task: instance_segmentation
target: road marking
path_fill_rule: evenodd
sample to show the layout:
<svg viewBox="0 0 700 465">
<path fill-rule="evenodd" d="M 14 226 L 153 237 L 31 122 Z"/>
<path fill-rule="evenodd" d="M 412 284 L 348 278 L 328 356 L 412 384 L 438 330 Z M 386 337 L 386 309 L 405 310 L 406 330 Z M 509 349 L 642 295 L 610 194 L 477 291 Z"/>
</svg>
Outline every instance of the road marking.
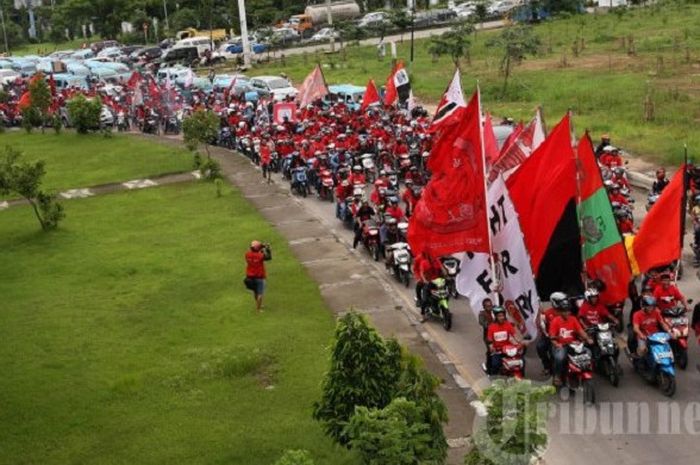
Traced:
<svg viewBox="0 0 700 465">
<path fill-rule="evenodd" d="M 89 197 L 95 194 L 88 188 L 84 188 L 80 189 L 71 189 L 62 193 L 58 194 L 62 197 L 66 199 L 83 198 Z"/>
<path fill-rule="evenodd" d="M 122 183 L 122 185 L 128 189 L 138 189 L 150 187 L 158 185 L 158 183 L 152 180 L 148 179 L 137 179 Z"/>
</svg>

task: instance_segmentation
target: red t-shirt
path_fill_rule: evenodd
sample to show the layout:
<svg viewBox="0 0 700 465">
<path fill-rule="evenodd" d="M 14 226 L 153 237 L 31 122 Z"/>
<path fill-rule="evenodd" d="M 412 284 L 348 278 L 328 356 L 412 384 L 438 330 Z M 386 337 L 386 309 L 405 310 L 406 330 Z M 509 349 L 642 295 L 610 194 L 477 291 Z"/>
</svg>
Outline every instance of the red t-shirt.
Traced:
<svg viewBox="0 0 700 465">
<path fill-rule="evenodd" d="M 265 257 L 262 251 L 257 251 L 249 250 L 245 255 L 247 265 L 246 270 L 246 276 L 249 278 L 257 278 L 262 279 L 266 278 L 266 275 L 264 265 L 264 259 Z"/>
<path fill-rule="evenodd" d="M 592 305 L 588 302 L 584 302 L 581 306 L 578 313 L 579 320 L 589 326 L 598 324 L 605 321 L 610 315 L 609 311 L 603 304 L 599 302 L 595 305 Z"/>
<path fill-rule="evenodd" d="M 664 289 L 663 285 L 658 285 L 655 289 L 653 294 L 657 301 L 658 308 L 662 311 L 669 308 L 673 307 L 676 301 L 682 301 L 683 296 L 675 285 L 670 285 L 668 288 Z"/>
<path fill-rule="evenodd" d="M 562 316 L 558 316 L 552 320 L 549 329 L 550 337 L 561 344 L 565 345 L 577 340 L 579 331 L 582 331 L 582 327 L 577 318 L 570 316 L 565 320 Z"/>
<path fill-rule="evenodd" d="M 405 215 L 401 207 L 395 206 L 389 206 L 386 210 L 386 214 L 396 219 L 397 221 L 403 219 Z"/>
<path fill-rule="evenodd" d="M 642 333 L 647 336 L 658 332 L 662 329 L 661 322 L 663 321 L 661 313 L 659 309 L 655 309 L 647 314 L 644 310 L 636 311 L 633 316 L 633 325 L 637 325 Z"/>
<path fill-rule="evenodd" d="M 515 336 L 515 328 L 509 321 L 505 321 L 501 323 L 494 322 L 489 325 L 487 331 L 487 341 L 492 344 L 496 351 L 500 351 L 505 345 L 509 343 L 510 339 Z"/>
<path fill-rule="evenodd" d="M 422 256 L 417 256 L 414 262 L 414 274 L 416 280 L 420 280 L 421 273 L 426 278 L 428 282 L 439 277 L 439 268 L 429 259 Z"/>
</svg>

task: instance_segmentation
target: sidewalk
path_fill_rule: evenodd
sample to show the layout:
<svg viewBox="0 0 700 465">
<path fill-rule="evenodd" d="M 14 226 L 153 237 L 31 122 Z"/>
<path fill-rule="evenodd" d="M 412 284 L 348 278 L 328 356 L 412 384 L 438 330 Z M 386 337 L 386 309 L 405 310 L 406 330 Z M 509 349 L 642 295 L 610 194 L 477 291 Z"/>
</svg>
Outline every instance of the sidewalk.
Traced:
<svg viewBox="0 0 700 465">
<path fill-rule="evenodd" d="M 367 265 L 363 254 L 352 252 L 351 245 L 347 243 L 333 230 L 326 227 L 304 207 L 298 199 L 290 195 L 288 187 L 273 183 L 269 184 L 263 181 L 260 170 L 244 157 L 233 152 L 216 147 L 210 147 L 211 156 L 219 161 L 225 176 L 289 242 L 291 250 L 318 284 L 322 296 L 329 307 L 338 316 L 351 308 L 366 315 L 383 336 L 396 338 L 413 353 L 421 357 L 429 371 L 444 380 L 439 393 L 448 408 L 450 423 L 444 428 L 450 444 L 448 463 L 456 465 L 463 463 L 463 458 L 467 451 L 465 438 L 470 436 L 474 413 L 468 401 L 473 394 L 471 390 L 458 374 L 456 369 L 414 318 L 414 312 L 408 311 L 406 301 L 399 298 L 386 281 L 386 277 Z M 180 144 L 180 140 L 160 138 L 161 143 Z"/>
</svg>

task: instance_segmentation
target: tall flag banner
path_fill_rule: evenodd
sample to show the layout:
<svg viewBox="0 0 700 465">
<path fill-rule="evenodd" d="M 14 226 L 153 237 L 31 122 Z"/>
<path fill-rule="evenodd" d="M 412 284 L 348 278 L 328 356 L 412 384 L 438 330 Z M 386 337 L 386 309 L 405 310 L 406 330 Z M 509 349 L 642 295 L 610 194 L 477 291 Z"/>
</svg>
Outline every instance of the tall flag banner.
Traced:
<svg viewBox="0 0 700 465">
<path fill-rule="evenodd" d="M 526 159 L 544 142 L 546 135 L 540 109 L 538 108 L 535 116 L 527 126 L 519 131 L 516 126 L 517 137 L 509 138 L 503 146 L 497 160 L 493 163 L 489 177 L 490 179 L 494 179 L 501 172 L 506 180 L 525 159 Z"/>
<path fill-rule="evenodd" d="M 436 159 L 440 160 L 440 169 L 433 170 L 433 175 L 424 190 L 409 221 L 408 240 L 412 250 L 417 255 L 426 252 L 435 257 L 458 252 L 489 252 L 489 241 L 486 217 L 486 202 L 484 186 L 484 170 L 482 150 L 482 129 L 478 90 L 472 98 L 464 118 L 456 128 L 448 134 L 443 134 L 437 148 L 441 153 L 432 152 Z"/>
<path fill-rule="evenodd" d="M 520 219 L 520 223 L 527 248 L 530 254 L 532 270 L 538 276 L 540 266 L 555 231 L 569 202 L 573 200 L 576 194 L 576 177 L 575 156 L 570 139 L 570 117 L 568 113 L 555 128 L 549 136 L 530 157 L 526 159 L 514 174 L 506 181 L 511 198 Z"/>
<path fill-rule="evenodd" d="M 427 161 L 427 167 L 433 175 L 450 170 L 452 165 L 452 153 L 455 142 L 459 136 L 465 120 L 473 114 L 475 110 L 480 107 L 477 97 L 477 92 L 471 98 L 464 110 L 459 112 L 460 118 L 451 118 L 444 121 L 436 138 Z"/>
<path fill-rule="evenodd" d="M 682 221 L 684 213 L 684 194 L 686 165 L 682 165 L 662 192 L 658 200 L 650 210 L 642 222 L 638 232 L 635 236 L 629 236 L 625 238 L 625 244 L 633 274 L 638 275 L 656 267 L 670 264 L 681 257 L 681 247 Z"/>
<path fill-rule="evenodd" d="M 239 75 L 235 74 L 229 85 L 224 92 L 224 99 L 226 103 L 228 103 L 232 94 L 235 94 L 235 86 L 238 76 Z"/>
<path fill-rule="evenodd" d="M 445 121 L 450 119 L 455 113 L 467 106 L 465 101 L 461 84 L 461 78 L 459 69 L 456 69 L 452 79 L 448 87 L 442 97 L 437 107 L 435 115 L 431 124 L 431 131 L 437 130 Z"/>
<path fill-rule="evenodd" d="M 517 214 L 509 196 L 504 180 L 499 176 L 488 188 L 487 196 L 489 216 L 488 224 L 491 230 L 492 249 L 496 276 L 491 276 L 491 266 L 488 253 L 465 253 L 461 265 L 461 270 L 456 282 L 458 292 L 470 299 L 470 306 L 477 317 L 483 300 L 492 296 L 494 292 L 498 294 L 499 302 L 507 311 L 511 320 L 515 323 L 522 334 L 533 337 L 537 334 L 535 318 L 540 304 L 527 250 L 523 238 Z"/>
<path fill-rule="evenodd" d="M 605 304 L 611 304 L 626 300 L 628 293 L 628 286 L 632 276 L 626 251 L 615 220 L 612 209 L 595 156 L 593 145 L 587 133 L 578 143 L 577 152 L 577 164 L 579 176 L 579 201 L 577 207 L 578 220 L 581 227 L 582 250 L 586 271 L 590 279 L 601 279 L 606 285 L 606 289 L 601 295 L 601 301 Z"/>
<path fill-rule="evenodd" d="M 489 167 L 498 159 L 499 155 L 498 143 L 494 131 L 491 115 L 487 112 L 484 119 L 484 127 L 483 131 L 484 137 L 484 147 L 486 161 Z"/>
<path fill-rule="evenodd" d="M 399 103 L 403 103 L 407 101 L 410 94 L 411 88 L 408 74 L 405 69 L 402 61 L 398 61 L 387 81 L 386 88 L 386 92 L 384 98 L 384 105 L 389 106 Z"/>
<path fill-rule="evenodd" d="M 299 101 L 300 107 L 304 107 L 314 102 L 314 101 L 322 98 L 328 94 L 328 89 L 323 74 L 319 65 L 316 65 L 313 71 L 306 77 L 301 86 L 297 97 Z"/>
<path fill-rule="evenodd" d="M 362 101 L 360 112 L 364 112 L 370 105 L 376 104 L 381 102 L 374 80 L 370 79 L 367 85 Z"/>
</svg>

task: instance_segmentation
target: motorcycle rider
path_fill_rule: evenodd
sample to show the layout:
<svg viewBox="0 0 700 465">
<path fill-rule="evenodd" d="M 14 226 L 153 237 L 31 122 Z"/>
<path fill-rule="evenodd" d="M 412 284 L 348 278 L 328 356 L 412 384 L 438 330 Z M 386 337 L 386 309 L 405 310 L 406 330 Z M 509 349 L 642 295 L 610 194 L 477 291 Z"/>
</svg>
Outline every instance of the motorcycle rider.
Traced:
<svg viewBox="0 0 700 465">
<path fill-rule="evenodd" d="M 354 225 L 355 233 L 353 241 L 353 248 L 354 250 L 359 242 L 360 242 L 362 235 L 363 224 L 370 219 L 375 215 L 375 211 L 369 204 L 366 199 L 362 198 L 361 204 L 359 208 L 355 214 L 355 223 Z"/>
<path fill-rule="evenodd" d="M 537 317 L 539 337 L 536 344 L 537 353 L 543 366 L 543 372 L 550 375 L 552 371 L 552 347 L 549 335 L 549 329 L 552 321 L 559 316 L 561 307 L 565 305 L 570 305 L 567 295 L 562 292 L 553 292 L 550 297 L 551 307 L 545 310 L 540 309 Z"/>
<path fill-rule="evenodd" d="M 576 317 L 571 315 L 571 304 L 567 298 L 560 308 L 560 315 L 556 317 L 550 322 L 549 333 L 552 343 L 552 354 L 554 369 L 554 383 L 556 386 L 561 385 L 563 377 L 565 373 L 565 363 L 567 354 L 566 349 L 567 345 L 577 340 L 583 340 L 589 345 L 593 344 L 593 340 L 589 337 Z"/>
<path fill-rule="evenodd" d="M 600 157 L 602 155 L 603 151 L 603 150 L 606 146 L 610 146 L 611 142 L 610 136 L 607 134 L 603 134 L 601 137 L 601 141 L 597 147 L 596 146 L 595 153 L 596 157 Z"/>
<path fill-rule="evenodd" d="M 493 308 L 492 312 L 494 321 L 488 325 L 486 338 L 489 351 L 487 360 L 488 374 L 495 375 L 500 372 L 503 356 L 502 351 L 504 346 L 510 343 L 521 344 L 517 338 L 515 328 L 506 318 L 506 313 L 504 308 L 499 306 Z"/>
<path fill-rule="evenodd" d="M 494 306 L 493 301 L 489 298 L 485 298 L 482 302 L 482 309 L 478 315 L 478 321 L 483 330 L 483 340 L 488 349 L 488 342 L 487 337 L 488 327 L 493 321 L 493 312 Z"/>
<path fill-rule="evenodd" d="M 688 304 L 685 298 L 675 285 L 671 284 L 671 276 L 667 273 L 661 274 L 661 283 L 654 290 L 653 296 L 656 300 L 658 307 L 662 314 L 666 310 L 673 307 L 678 303 L 682 304 L 687 310 Z"/>
<path fill-rule="evenodd" d="M 442 266 L 439 260 L 433 259 L 428 251 L 424 251 L 414 259 L 414 276 L 416 281 L 415 294 L 416 305 L 421 307 L 421 322 L 425 321 L 425 316 L 422 303 L 426 297 L 427 292 L 429 292 L 433 280 L 441 276 L 442 272 Z"/>
<path fill-rule="evenodd" d="M 386 252 L 388 247 L 393 244 L 401 241 L 401 237 L 397 225 L 397 221 L 394 217 L 388 216 L 380 229 L 381 243 L 381 251 L 385 258 L 385 265 L 388 270 L 393 264 L 393 254 L 389 253 L 388 255 Z"/>
<path fill-rule="evenodd" d="M 389 205 L 385 211 L 385 217 L 393 217 L 397 221 L 402 221 L 405 217 L 403 209 L 399 205 L 399 198 L 394 196 L 389 199 Z"/>
<path fill-rule="evenodd" d="M 634 346 L 636 346 L 636 352 L 637 356 L 642 357 L 646 354 L 647 350 L 646 338 L 650 335 L 656 333 L 662 330 L 672 335 L 670 328 L 664 320 L 659 310 L 656 306 L 657 302 L 655 298 L 650 296 L 646 296 L 642 298 L 642 310 L 635 313 L 633 317 Z"/>
<path fill-rule="evenodd" d="M 653 183 L 652 188 L 652 193 L 657 195 L 661 193 L 665 187 L 669 184 L 669 180 L 666 177 L 666 173 L 665 168 L 661 167 L 656 170 L 656 178 Z"/>
<path fill-rule="evenodd" d="M 607 320 L 612 322 L 614 324 L 618 324 L 617 318 L 610 313 L 606 306 L 601 303 L 598 290 L 594 288 L 587 288 L 584 294 L 585 300 L 580 307 L 578 313 L 579 320 L 584 328 L 594 326 Z"/>
</svg>

